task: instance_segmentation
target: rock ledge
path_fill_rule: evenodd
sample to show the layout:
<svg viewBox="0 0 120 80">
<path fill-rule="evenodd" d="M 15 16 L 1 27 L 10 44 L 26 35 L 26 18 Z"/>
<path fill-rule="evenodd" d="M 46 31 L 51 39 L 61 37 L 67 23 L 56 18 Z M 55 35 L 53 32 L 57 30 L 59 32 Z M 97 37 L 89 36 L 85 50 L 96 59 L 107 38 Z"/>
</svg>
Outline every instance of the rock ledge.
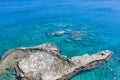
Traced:
<svg viewBox="0 0 120 80">
<path fill-rule="evenodd" d="M 100 64 L 104 62 L 109 59 L 112 53 L 110 50 L 105 50 L 92 55 L 85 54 L 82 56 L 78 56 L 70 58 L 68 58 L 59 54 L 59 50 L 52 44 L 48 43 L 47 44 L 43 44 L 38 46 L 25 48 L 25 47 L 14 49 L 9 51 L 5 53 L 0 64 L 1 74 L 5 72 L 3 71 L 7 68 L 15 68 L 17 72 L 18 76 L 19 76 L 24 80 L 66 80 L 70 78 L 78 72 L 82 70 L 85 70 L 96 67 Z"/>
</svg>

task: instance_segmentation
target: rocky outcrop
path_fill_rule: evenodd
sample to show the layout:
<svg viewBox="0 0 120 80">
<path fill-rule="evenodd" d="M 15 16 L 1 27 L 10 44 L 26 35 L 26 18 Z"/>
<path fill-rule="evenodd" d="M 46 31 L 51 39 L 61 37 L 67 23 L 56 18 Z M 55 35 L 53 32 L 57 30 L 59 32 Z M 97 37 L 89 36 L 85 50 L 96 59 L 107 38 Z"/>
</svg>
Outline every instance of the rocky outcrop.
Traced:
<svg viewBox="0 0 120 80">
<path fill-rule="evenodd" d="M 57 31 L 55 32 L 47 33 L 48 36 L 60 36 L 66 34 L 66 31 Z"/>
<path fill-rule="evenodd" d="M 84 37 L 87 35 L 87 31 L 83 29 L 84 30 L 78 31 L 74 31 L 70 30 L 62 31 L 51 32 L 47 32 L 47 36 L 49 37 L 60 36 L 68 35 L 67 39 L 65 39 L 65 42 L 69 41 L 67 40 L 72 40 L 79 41 Z"/>
<path fill-rule="evenodd" d="M 43 44 L 38 46 L 26 48 L 19 48 L 11 50 L 5 53 L 0 64 L 1 74 L 3 73 L 6 68 L 15 68 L 16 71 L 18 75 L 19 76 L 24 80 L 66 80 L 72 77 L 73 75 L 82 70 L 86 70 L 92 68 L 93 68 L 104 62 L 109 59 L 112 53 L 112 52 L 108 50 L 102 51 L 98 53 L 91 55 L 86 54 L 82 56 L 78 56 L 70 58 L 68 58 L 59 54 L 59 50 L 52 44 L 48 44 Z"/>
</svg>

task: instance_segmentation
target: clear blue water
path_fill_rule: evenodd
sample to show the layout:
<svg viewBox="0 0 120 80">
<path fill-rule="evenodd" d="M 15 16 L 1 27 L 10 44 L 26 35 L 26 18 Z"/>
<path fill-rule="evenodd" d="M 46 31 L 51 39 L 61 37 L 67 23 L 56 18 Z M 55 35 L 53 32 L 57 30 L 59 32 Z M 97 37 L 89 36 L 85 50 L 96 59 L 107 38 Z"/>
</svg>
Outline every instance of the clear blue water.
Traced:
<svg viewBox="0 0 120 80">
<path fill-rule="evenodd" d="M 69 57 L 75 56 L 79 56 L 85 53 L 89 53 L 90 54 L 95 53 L 102 50 L 108 49 L 113 51 L 114 52 L 112 57 L 109 62 L 106 63 L 95 69 L 81 72 L 74 76 L 71 80 L 120 80 L 120 21 L 120 4 L 119 6 L 120 1 L 118 0 L 52 0 L 54 1 L 46 0 L 41 1 L 39 0 L 8 0 L 0 0 L 0 55 L 2 56 L 4 52 L 5 52 L 10 49 L 23 46 L 33 46 L 48 42 L 52 42 L 52 43 L 56 44 L 61 51 L 63 55 L 65 55 Z M 66 43 L 65 40 L 67 39 L 67 35 L 56 37 L 50 37 L 46 36 L 46 32 L 51 32 L 63 30 L 67 30 L 69 29 L 75 31 L 80 31 L 83 29 L 81 28 L 86 28 L 87 34 L 82 40 L 78 41 L 73 41 L 69 43 Z M 19 79 L 15 76 L 15 74 L 8 71 L 4 74 L 0 76 L 0 80 L 15 80 Z"/>
</svg>

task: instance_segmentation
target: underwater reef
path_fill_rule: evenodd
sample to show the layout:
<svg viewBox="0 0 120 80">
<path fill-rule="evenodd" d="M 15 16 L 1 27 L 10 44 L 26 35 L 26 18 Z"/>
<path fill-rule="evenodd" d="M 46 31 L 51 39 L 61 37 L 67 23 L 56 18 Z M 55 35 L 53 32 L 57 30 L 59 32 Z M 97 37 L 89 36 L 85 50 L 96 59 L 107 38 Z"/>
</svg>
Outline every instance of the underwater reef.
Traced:
<svg viewBox="0 0 120 80">
<path fill-rule="evenodd" d="M 85 54 L 81 56 L 77 56 L 69 58 L 60 54 L 60 51 L 54 44 L 50 43 L 47 43 L 36 46 L 30 47 L 23 47 L 10 50 L 3 55 L 0 64 L 0 74 L 5 74 L 3 73 L 7 70 L 11 70 L 15 73 L 14 74 L 16 73 L 17 76 L 21 78 L 21 80 L 67 80 L 71 78 L 74 75 L 80 71 L 84 70 L 88 70 L 89 69 L 94 68 L 108 60 L 111 56 L 112 55 L 112 51 L 108 50 L 105 50 L 91 55 Z"/>
</svg>

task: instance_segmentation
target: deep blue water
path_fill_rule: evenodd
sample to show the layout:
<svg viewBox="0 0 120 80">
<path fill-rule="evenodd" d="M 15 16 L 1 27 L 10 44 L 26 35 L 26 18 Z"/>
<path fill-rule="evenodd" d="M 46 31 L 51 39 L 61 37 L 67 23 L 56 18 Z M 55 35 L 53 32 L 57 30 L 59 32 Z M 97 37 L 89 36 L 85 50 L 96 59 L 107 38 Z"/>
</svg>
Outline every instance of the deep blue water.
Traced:
<svg viewBox="0 0 120 80">
<path fill-rule="evenodd" d="M 79 56 L 85 53 L 89 53 L 90 54 L 95 53 L 102 50 L 108 49 L 113 51 L 114 52 L 112 57 L 109 62 L 106 63 L 95 69 L 88 71 L 81 72 L 74 76 L 71 80 L 120 80 L 120 4 L 119 6 L 120 1 L 118 0 L 52 0 L 54 1 L 46 0 L 41 1 L 39 0 L 19 0 L 0 0 L 0 55 L 2 56 L 4 52 L 5 52 L 10 49 L 23 46 L 33 46 L 48 42 L 52 42 L 52 43 L 56 44 L 61 51 L 63 55 L 65 55 L 69 57 L 75 56 Z M 66 35 L 61 36 L 57 37 L 50 37 L 46 36 L 46 32 L 51 32 L 65 30 L 81 31 L 84 27 L 86 32 L 87 32 L 87 36 L 83 37 L 82 40 L 78 41 L 71 41 L 70 43 L 66 43 L 65 40 L 66 40 L 68 36 Z M 9 72 L 1 76 L 0 75 L 0 80 L 15 80 L 17 79 L 14 74 L 13 74 Z"/>
</svg>

